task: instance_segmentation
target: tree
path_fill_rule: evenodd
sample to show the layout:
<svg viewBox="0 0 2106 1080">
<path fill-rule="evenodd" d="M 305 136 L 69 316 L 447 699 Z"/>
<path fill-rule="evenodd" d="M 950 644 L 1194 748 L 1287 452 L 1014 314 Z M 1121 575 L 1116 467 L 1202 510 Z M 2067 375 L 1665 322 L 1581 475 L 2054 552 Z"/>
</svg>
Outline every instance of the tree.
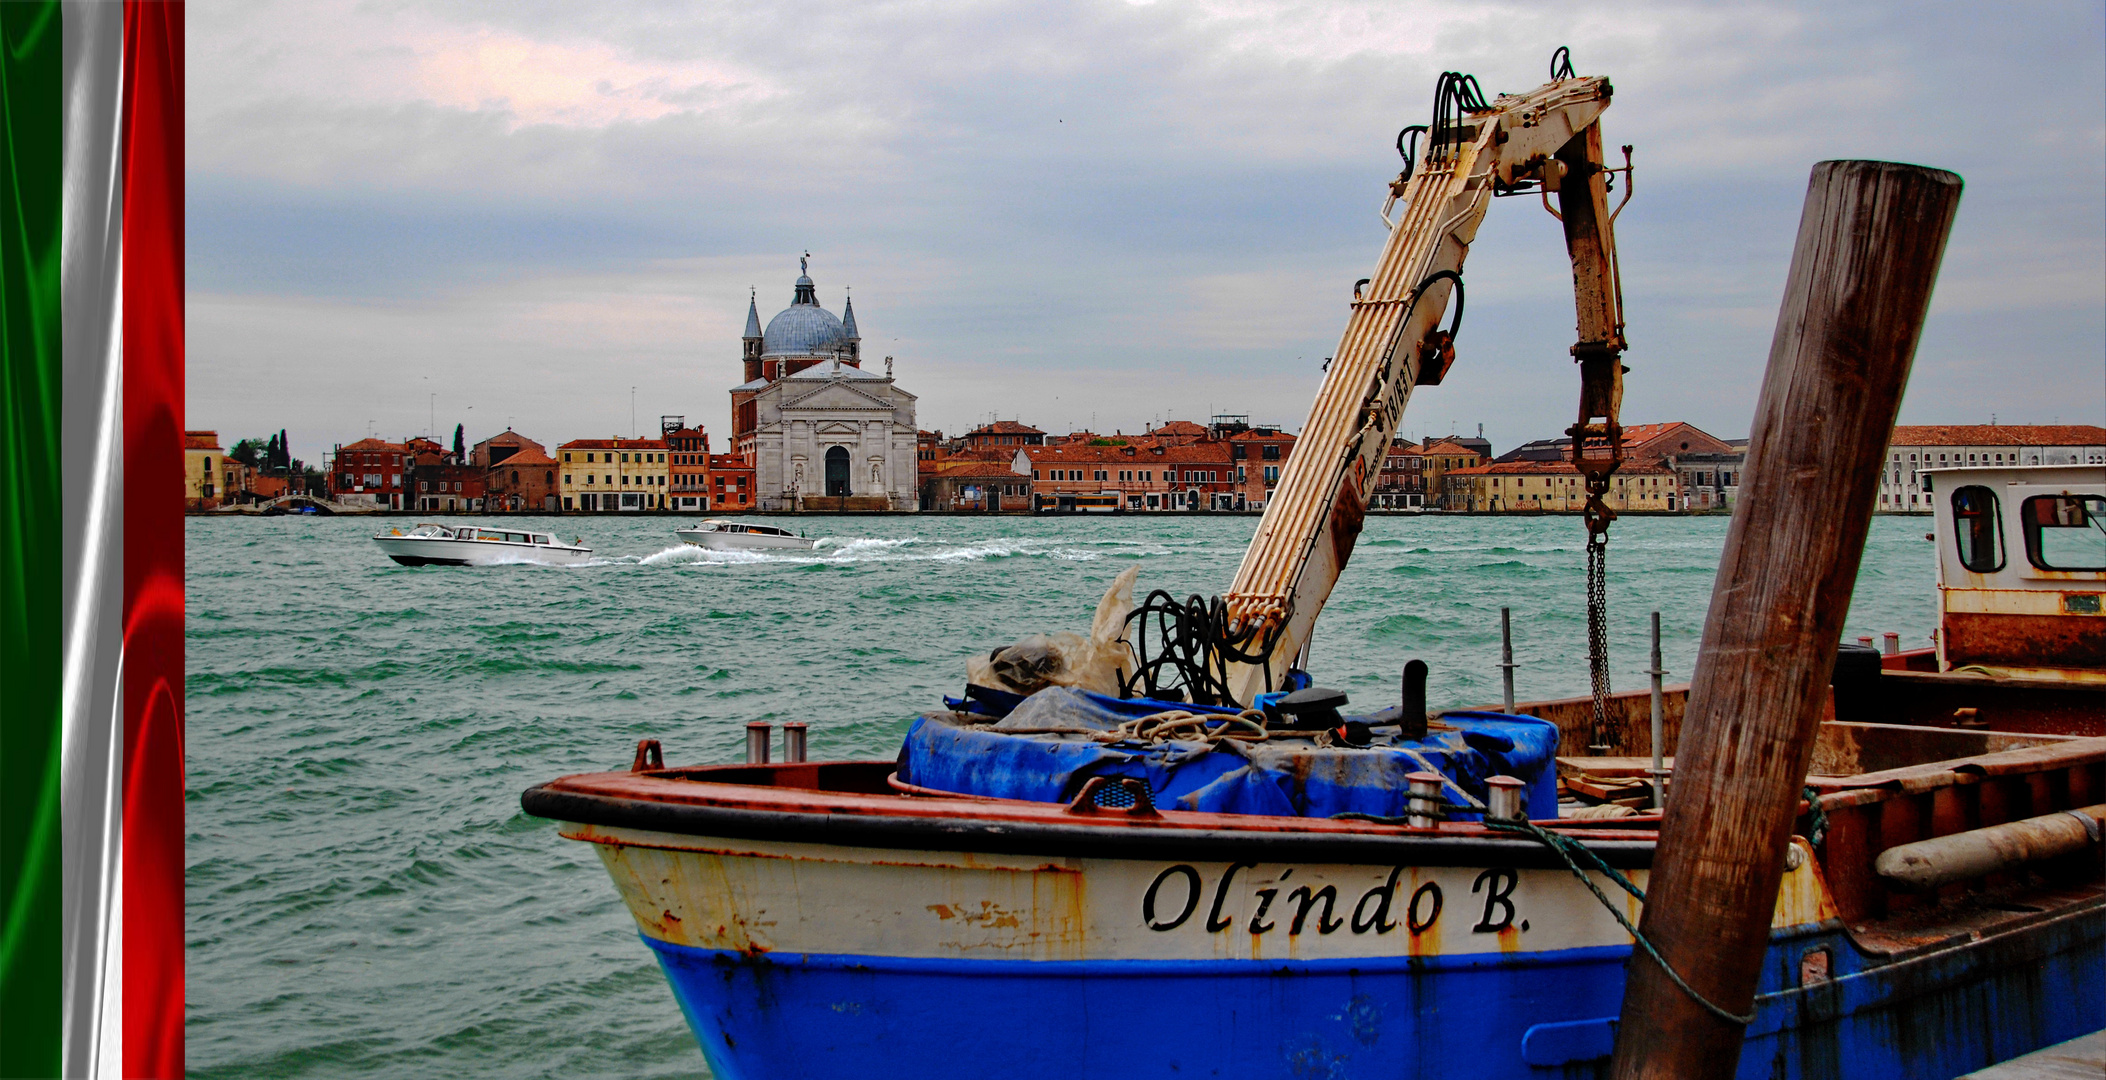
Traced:
<svg viewBox="0 0 2106 1080">
<path fill-rule="evenodd" d="M 453 442 L 453 453 L 457 462 L 466 462 L 466 457 L 464 438 L 464 425 L 457 424 Z"/>
<path fill-rule="evenodd" d="M 242 464 L 252 467 L 257 467 L 266 445 L 263 441 L 252 438 L 244 438 L 238 442 L 226 456 Z"/>
<path fill-rule="evenodd" d="M 277 436 L 278 446 L 278 458 L 275 464 L 280 468 L 290 470 L 292 466 L 292 460 L 290 456 L 289 441 L 285 429 L 281 428 Z"/>
</svg>

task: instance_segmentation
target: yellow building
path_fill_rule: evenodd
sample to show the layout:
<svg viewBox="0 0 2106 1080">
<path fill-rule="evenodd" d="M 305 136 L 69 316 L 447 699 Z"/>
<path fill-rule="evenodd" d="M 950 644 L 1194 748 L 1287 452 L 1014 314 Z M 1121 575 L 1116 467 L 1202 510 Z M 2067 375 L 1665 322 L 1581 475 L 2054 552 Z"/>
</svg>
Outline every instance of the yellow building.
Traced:
<svg viewBox="0 0 2106 1080">
<path fill-rule="evenodd" d="M 1569 460 L 1494 463 L 1448 470 L 1444 478 L 1445 509 L 1475 512 L 1577 512 L 1583 509 L 1587 498 L 1583 479 Z M 1615 511 L 1668 511 L 1675 488 L 1675 474 L 1661 466 L 1626 463 L 1613 477 L 1605 501 Z"/>
<path fill-rule="evenodd" d="M 215 431 L 185 431 L 184 436 L 184 504 L 187 511 L 210 510 L 230 501 L 249 488 L 250 469 L 239 462 L 228 459 L 220 445 Z"/>
<path fill-rule="evenodd" d="M 1429 501 L 1441 499 L 1445 490 L 1444 477 L 1449 471 L 1478 466 L 1487 459 L 1474 450 L 1443 439 L 1421 449 L 1421 478 L 1424 492 Z M 1451 504 L 1442 504 L 1451 509 L 1461 508 Z"/>
<path fill-rule="evenodd" d="M 662 510 L 667 508 L 668 475 L 667 444 L 663 438 L 578 439 L 562 444 L 558 449 L 561 508 L 566 511 L 596 512 Z"/>
</svg>

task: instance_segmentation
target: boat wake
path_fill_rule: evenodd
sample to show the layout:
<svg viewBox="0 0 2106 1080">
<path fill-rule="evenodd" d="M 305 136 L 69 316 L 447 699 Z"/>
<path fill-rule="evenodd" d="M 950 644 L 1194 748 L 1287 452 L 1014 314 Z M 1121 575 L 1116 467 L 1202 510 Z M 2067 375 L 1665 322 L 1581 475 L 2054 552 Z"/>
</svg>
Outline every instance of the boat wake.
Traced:
<svg viewBox="0 0 2106 1080">
<path fill-rule="evenodd" d="M 1085 562 L 1122 555 L 1136 557 L 1171 555 L 1172 551 L 1151 541 L 1106 545 L 1098 542 L 1080 543 L 1044 538 L 1000 538 L 953 543 L 917 538 L 826 537 L 811 551 L 718 551 L 680 543 L 649 555 L 596 560 L 586 565 L 612 565 L 724 567 L 746 565 L 844 565 L 923 562 L 940 563 L 970 563 L 1016 558 Z"/>
</svg>

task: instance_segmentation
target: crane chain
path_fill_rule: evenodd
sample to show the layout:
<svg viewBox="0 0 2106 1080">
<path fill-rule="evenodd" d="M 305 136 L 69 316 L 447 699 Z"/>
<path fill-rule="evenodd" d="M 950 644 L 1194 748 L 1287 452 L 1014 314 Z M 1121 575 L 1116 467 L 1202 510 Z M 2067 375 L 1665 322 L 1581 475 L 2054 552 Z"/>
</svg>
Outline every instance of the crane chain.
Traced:
<svg viewBox="0 0 2106 1080">
<path fill-rule="evenodd" d="M 1589 498 L 1586 509 L 1588 530 L 1587 545 L 1587 598 L 1588 652 L 1592 693 L 1593 725 L 1590 752 L 1598 757 L 1609 753 L 1607 704 L 1611 691 L 1608 661 L 1608 634 L 1606 612 L 1606 555 L 1608 543 L 1608 525 L 1613 518 L 1604 501 L 1608 476 L 1588 477 Z M 1597 507 L 1606 517 L 1597 517 Z"/>
</svg>

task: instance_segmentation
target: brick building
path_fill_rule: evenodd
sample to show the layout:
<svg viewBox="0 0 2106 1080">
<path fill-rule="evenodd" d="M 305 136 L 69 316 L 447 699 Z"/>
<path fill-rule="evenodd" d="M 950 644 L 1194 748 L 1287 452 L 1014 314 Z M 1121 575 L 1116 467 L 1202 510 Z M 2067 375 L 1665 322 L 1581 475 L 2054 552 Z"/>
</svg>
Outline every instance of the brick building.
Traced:
<svg viewBox="0 0 2106 1080">
<path fill-rule="evenodd" d="M 712 510 L 750 509 L 756 505 L 756 471 L 753 464 L 738 454 L 722 454 L 709 456 L 709 475 Z"/>
<path fill-rule="evenodd" d="M 1100 439 L 1090 443 L 1022 448 L 1029 462 L 1036 509 L 1055 511 L 1073 509 L 1077 495 L 1118 495 L 1122 509 L 1130 511 L 1159 511 L 1197 509 L 1224 510 L 1242 509 L 1230 447 L 1227 442 L 1201 442 L 1168 446 L 1147 439 L 1139 442 Z"/>
<path fill-rule="evenodd" d="M 661 429 L 667 446 L 668 505 L 675 511 L 704 512 L 711 509 L 710 454 L 709 436 L 701 426 L 687 427 L 681 417 L 662 417 Z"/>
<path fill-rule="evenodd" d="M 966 449 L 1007 449 L 1024 446 L 1044 446 L 1046 441 L 1045 431 L 1013 421 L 998 421 L 973 429 L 964 436 Z"/>
<path fill-rule="evenodd" d="M 510 450 L 501 461 L 485 469 L 485 511 L 490 512 L 516 512 L 535 513 L 556 512 L 560 507 L 560 484 L 558 480 L 558 462 L 529 439 L 529 445 Z"/>
<path fill-rule="evenodd" d="M 396 510 L 405 509 L 405 477 L 412 462 L 405 460 L 409 450 L 408 444 L 368 438 L 349 444 L 338 444 L 333 451 L 330 466 L 330 490 L 333 499 L 338 502 Z"/>
<path fill-rule="evenodd" d="M 922 476 L 921 507 L 923 511 L 996 513 L 1001 512 L 1028 512 L 1034 508 L 1034 484 L 1030 477 L 1029 458 L 1019 452 L 1013 462 L 958 459 L 941 462 Z"/>
<path fill-rule="evenodd" d="M 1261 510 L 1268 503 L 1297 438 L 1272 427 L 1251 427 L 1229 435 L 1225 440 L 1229 448 L 1237 489 L 1236 509 Z"/>
<path fill-rule="evenodd" d="M 1418 446 L 1407 440 L 1394 439 L 1384 458 L 1370 500 L 1370 507 L 1392 509 L 1417 508 L 1427 505 L 1424 469 L 1425 456 Z"/>
<path fill-rule="evenodd" d="M 503 462 L 514 454 L 530 449 L 547 456 L 547 447 L 508 428 L 504 431 L 474 444 L 469 453 L 469 462 L 480 468 L 486 469 Z"/>
</svg>

